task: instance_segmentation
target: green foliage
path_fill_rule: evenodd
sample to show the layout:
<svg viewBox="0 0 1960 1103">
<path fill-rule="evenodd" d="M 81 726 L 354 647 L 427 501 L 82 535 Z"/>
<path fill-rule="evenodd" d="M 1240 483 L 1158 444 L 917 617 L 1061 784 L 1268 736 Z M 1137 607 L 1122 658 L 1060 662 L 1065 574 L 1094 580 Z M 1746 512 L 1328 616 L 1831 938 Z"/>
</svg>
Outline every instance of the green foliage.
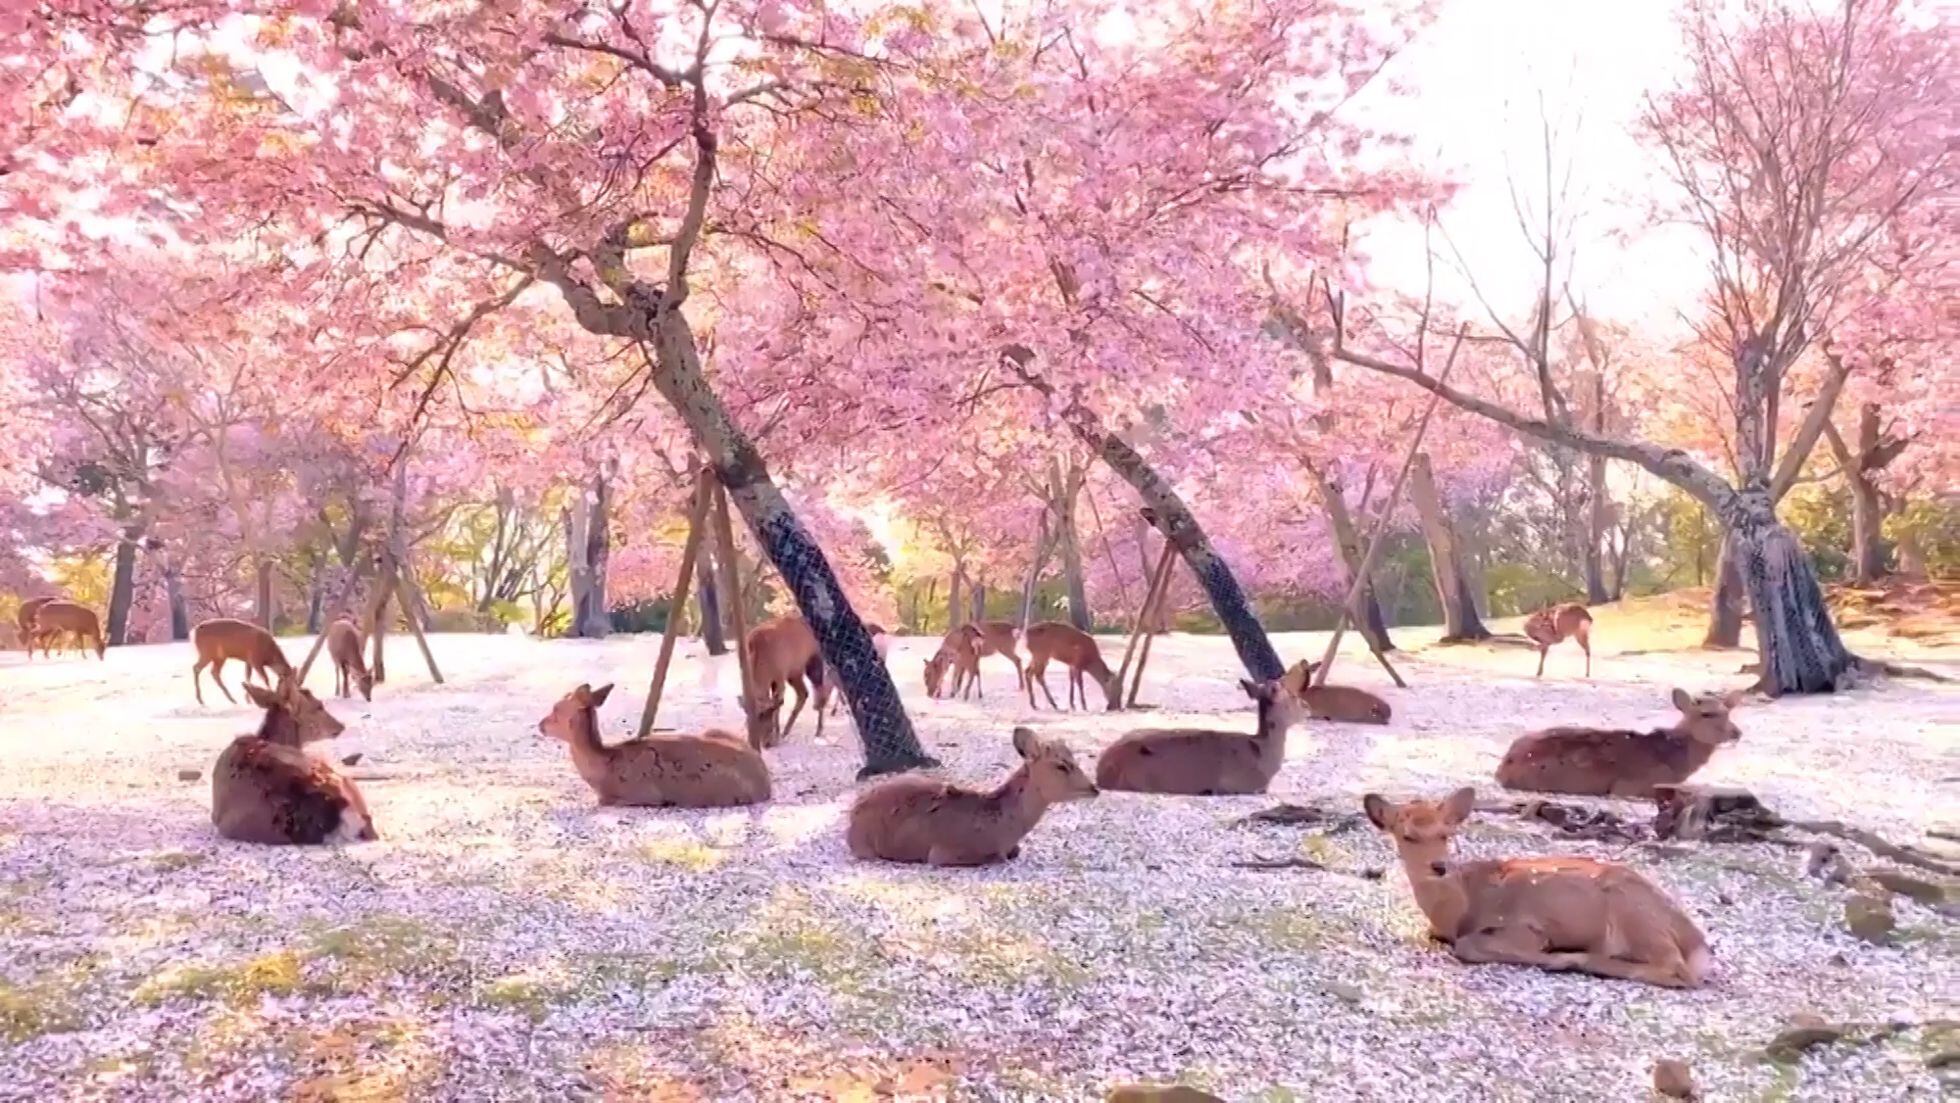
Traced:
<svg viewBox="0 0 1960 1103">
<path fill-rule="evenodd" d="M 107 609 L 111 583 L 111 563 L 105 555 L 93 551 L 77 555 L 58 558 L 53 563 L 53 580 L 57 588 L 69 599 L 94 609 Z"/>
<path fill-rule="evenodd" d="M 655 633 L 664 632 L 673 607 L 670 596 L 625 604 L 614 605 L 608 612 L 612 631 L 624 633 Z"/>
<path fill-rule="evenodd" d="M 1493 563 L 1485 570 L 1489 610 L 1493 617 L 1515 616 L 1529 613 L 1560 602 L 1583 599 L 1583 592 L 1575 589 L 1568 579 L 1527 564 L 1513 563 Z"/>
<path fill-rule="evenodd" d="M 1721 542 L 1721 529 L 1715 517 L 1695 498 L 1683 491 L 1669 487 L 1660 505 L 1662 549 L 1652 574 L 1655 590 L 1712 584 Z M 1643 572 L 1629 571 L 1638 577 Z"/>
<path fill-rule="evenodd" d="M 1779 509 L 1780 519 L 1799 536 L 1820 579 L 1827 582 L 1841 580 L 1849 574 L 1851 565 L 1848 552 L 1852 545 L 1850 495 L 1845 489 L 1812 484 L 1793 491 L 1784 500 Z"/>
<path fill-rule="evenodd" d="M 1885 538 L 1902 547 L 1910 546 L 1922 560 L 1929 577 L 1940 579 L 1960 578 L 1960 496 L 1944 496 L 1913 501 L 1886 519 L 1882 530 Z"/>
</svg>

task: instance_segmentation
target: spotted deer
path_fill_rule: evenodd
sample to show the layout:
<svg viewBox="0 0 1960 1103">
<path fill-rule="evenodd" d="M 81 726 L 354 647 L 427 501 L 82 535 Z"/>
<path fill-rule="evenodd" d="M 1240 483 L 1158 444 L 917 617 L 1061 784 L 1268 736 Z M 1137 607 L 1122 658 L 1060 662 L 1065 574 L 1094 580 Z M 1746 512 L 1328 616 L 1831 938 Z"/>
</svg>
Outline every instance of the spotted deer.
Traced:
<svg viewBox="0 0 1960 1103">
<path fill-rule="evenodd" d="M 1569 603 L 1546 608 L 1529 616 L 1523 624 L 1524 634 L 1539 648 L 1539 661 L 1535 677 L 1541 677 L 1550 648 L 1569 638 L 1575 640 L 1585 653 L 1585 675 L 1590 679 L 1590 634 L 1593 618 L 1584 605 Z"/>
<path fill-rule="evenodd" d="M 1496 770 L 1496 780 L 1508 789 L 1585 795 L 1650 799 L 1656 786 L 1680 784 L 1706 764 L 1719 747 L 1738 741 L 1741 733 L 1730 715 L 1746 691 L 1692 695 L 1677 687 L 1670 698 L 1682 717 L 1671 727 L 1644 732 L 1578 727 L 1560 727 L 1528 734 L 1513 742 Z"/>
<path fill-rule="evenodd" d="M 94 611 L 74 602 L 58 599 L 47 601 L 35 610 L 34 630 L 30 642 L 30 659 L 33 645 L 39 643 L 45 656 L 51 654 L 52 644 L 64 635 L 70 637 L 78 648 L 92 647 L 98 658 L 106 661 L 106 642 L 99 619 Z"/>
<path fill-rule="evenodd" d="M 1705 982 L 1713 960 L 1702 932 L 1673 899 L 1630 867 L 1588 859 L 1552 857 L 1452 862 L 1448 844 L 1474 808 L 1475 791 L 1464 787 L 1441 801 L 1412 800 L 1396 804 L 1372 792 L 1362 799 L 1369 820 L 1392 838 L 1417 903 L 1433 934 L 1462 962 L 1519 964 L 1555 971 L 1574 971 L 1668 987 L 1693 988 Z"/>
<path fill-rule="evenodd" d="M 1320 665 L 1317 661 L 1300 660 L 1283 675 L 1281 681 L 1285 688 L 1299 697 L 1308 714 L 1317 719 L 1356 723 L 1388 724 L 1393 710 L 1382 698 L 1359 688 L 1336 685 L 1312 685 L 1313 675 Z"/>
</svg>

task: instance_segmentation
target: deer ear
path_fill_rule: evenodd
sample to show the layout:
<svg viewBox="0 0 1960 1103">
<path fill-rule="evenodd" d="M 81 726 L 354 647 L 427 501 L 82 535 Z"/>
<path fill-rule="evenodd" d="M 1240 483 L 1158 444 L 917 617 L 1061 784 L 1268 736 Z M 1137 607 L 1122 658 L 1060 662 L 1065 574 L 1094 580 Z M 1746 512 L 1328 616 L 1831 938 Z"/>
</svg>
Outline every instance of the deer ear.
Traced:
<svg viewBox="0 0 1960 1103">
<path fill-rule="evenodd" d="M 281 698 L 277 692 L 248 684 L 243 687 L 250 700 L 261 708 L 269 710 L 281 704 Z"/>
<path fill-rule="evenodd" d="M 604 705 L 613 688 L 613 684 L 609 683 L 590 692 L 591 699 L 594 706 Z"/>
<path fill-rule="evenodd" d="M 1240 684 L 1243 691 L 1254 700 L 1265 700 L 1270 699 L 1271 695 L 1265 683 L 1259 683 L 1245 679 L 1241 679 Z"/>
<path fill-rule="evenodd" d="M 1674 706 L 1680 711 L 1687 712 L 1693 708 L 1693 698 L 1685 691 L 1679 688 L 1674 688 L 1670 697 Z"/>
<path fill-rule="evenodd" d="M 1453 825 L 1463 823 L 1473 811 L 1476 797 L 1475 788 L 1463 787 L 1451 794 L 1445 801 L 1444 810 L 1448 822 Z"/>
<path fill-rule="evenodd" d="M 1747 697 L 1749 693 L 1748 688 L 1739 688 L 1722 695 L 1721 700 L 1726 707 L 1732 710 L 1739 706 Z"/>
<path fill-rule="evenodd" d="M 1015 751 L 1024 759 L 1031 757 L 1037 747 L 1039 741 L 1035 731 L 1025 727 L 1018 727 L 1013 730 L 1012 745 Z"/>
<path fill-rule="evenodd" d="M 1369 793 L 1362 798 L 1362 807 L 1370 822 L 1383 831 L 1391 830 L 1390 821 L 1393 814 L 1393 807 L 1381 794 Z"/>
</svg>

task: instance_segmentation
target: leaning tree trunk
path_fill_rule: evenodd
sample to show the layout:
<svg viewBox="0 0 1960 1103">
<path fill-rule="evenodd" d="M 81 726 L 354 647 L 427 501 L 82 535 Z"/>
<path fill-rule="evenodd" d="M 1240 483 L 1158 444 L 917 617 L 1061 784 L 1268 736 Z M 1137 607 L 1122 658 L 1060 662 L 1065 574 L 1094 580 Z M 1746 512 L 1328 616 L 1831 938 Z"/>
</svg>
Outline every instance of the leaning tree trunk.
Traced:
<svg viewBox="0 0 1960 1103">
<path fill-rule="evenodd" d="M 1487 639 L 1491 634 L 1480 617 L 1464 567 L 1461 547 L 1436 485 L 1430 459 L 1426 453 L 1419 453 L 1414 459 L 1411 475 L 1410 490 L 1429 551 L 1433 578 L 1444 620 L 1444 642 L 1454 642 Z"/>
<path fill-rule="evenodd" d="M 1709 624 L 1702 646 L 1710 648 L 1735 648 L 1740 646 L 1743 613 L 1744 587 L 1730 535 L 1725 533 L 1720 544 L 1715 565 L 1715 580 L 1711 599 Z"/>
<path fill-rule="evenodd" d="M 1766 490 L 1745 488 L 1723 513 L 1728 529 L 1725 545 L 1748 593 L 1755 617 L 1762 672 L 1761 690 L 1768 694 L 1833 692 L 1856 663 L 1835 628 L 1814 569 L 1794 533 L 1777 521 Z"/>
<path fill-rule="evenodd" d="M 711 552 L 711 542 L 703 539 L 697 555 L 695 595 L 698 613 L 700 635 L 708 654 L 715 657 L 726 654 L 728 650 L 721 618 L 721 603 Z M 678 610 L 671 610 L 669 615 L 678 615 Z"/>
<path fill-rule="evenodd" d="M 1610 503 L 1607 493 L 1606 478 L 1607 463 L 1604 457 L 1590 454 L 1587 458 L 1588 500 L 1587 543 L 1582 557 L 1588 605 L 1600 605 L 1610 600 L 1604 577 L 1603 546 L 1609 521 Z"/>
<path fill-rule="evenodd" d="M 1305 463 L 1305 468 L 1314 483 L 1317 494 L 1328 517 L 1337 548 L 1345 568 L 1343 586 L 1350 587 L 1365 555 L 1363 543 L 1341 490 L 1317 463 Z M 1385 624 L 1371 571 L 1361 593 L 1357 629 L 1374 652 L 1389 652 L 1395 650 Z"/>
<path fill-rule="evenodd" d="M 120 645 L 126 642 L 128 623 L 133 603 L 136 553 L 142 536 L 141 527 L 132 526 L 124 530 L 116 546 L 106 629 L 106 645 Z"/>
<path fill-rule="evenodd" d="M 652 382 L 685 423 L 760 546 L 776 568 L 817 640 L 825 662 L 836 674 L 854 718 L 865 756 L 861 777 L 938 765 L 919 745 L 890 674 L 817 543 L 795 515 L 748 436 L 738 428 L 704 376 L 693 334 L 681 310 L 657 311 L 650 320 L 657 326 Z"/>
</svg>

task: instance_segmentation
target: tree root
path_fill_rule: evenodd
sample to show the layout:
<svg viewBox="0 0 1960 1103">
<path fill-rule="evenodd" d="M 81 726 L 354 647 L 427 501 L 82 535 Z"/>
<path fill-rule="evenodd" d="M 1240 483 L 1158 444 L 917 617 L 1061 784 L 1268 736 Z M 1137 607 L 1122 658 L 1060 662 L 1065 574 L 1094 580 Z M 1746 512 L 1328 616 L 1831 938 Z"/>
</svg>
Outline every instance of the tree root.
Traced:
<svg viewBox="0 0 1960 1103">
<path fill-rule="evenodd" d="M 1257 858 L 1233 861 L 1229 864 L 1235 868 L 1267 871 L 1287 869 L 1304 869 L 1354 877 L 1364 880 L 1380 881 L 1386 872 L 1381 867 L 1365 867 L 1358 869 L 1349 869 L 1332 866 L 1306 857 L 1289 857 L 1291 858 L 1269 859 Z"/>
</svg>

